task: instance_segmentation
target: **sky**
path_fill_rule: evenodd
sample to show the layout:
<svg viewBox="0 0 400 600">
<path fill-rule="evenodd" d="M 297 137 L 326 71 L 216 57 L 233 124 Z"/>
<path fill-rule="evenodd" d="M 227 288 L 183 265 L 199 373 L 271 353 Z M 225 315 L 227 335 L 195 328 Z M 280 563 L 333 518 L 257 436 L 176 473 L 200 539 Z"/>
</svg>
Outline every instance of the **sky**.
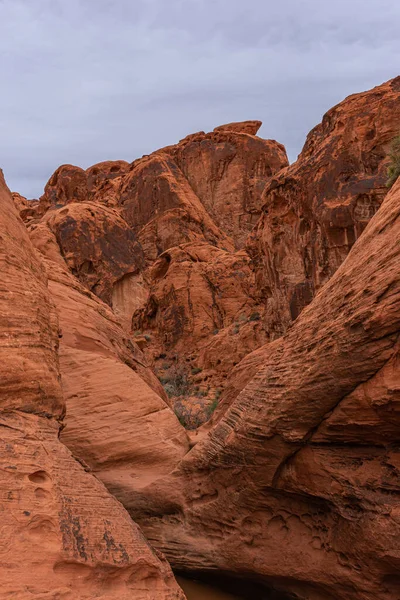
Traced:
<svg viewBox="0 0 400 600">
<path fill-rule="evenodd" d="M 71 163 L 85 168 L 101 160 L 122 159 L 131 161 L 160 147 L 175 143 L 190 133 L 208 131 L 221 124 L 250 119 L 263 120 L 260 137 L 276 139 L 285 145 L 291 161 L 295 160 L 310 129 L 319 122 L 327 110 L 350 94 L 368 89 L 400 74 L 400 0 L 158 0 L 0 0 L 0 164 L 10 188 L 30 198 L 39 197 L 47 180 L 60 164 Z"/>
</svg>

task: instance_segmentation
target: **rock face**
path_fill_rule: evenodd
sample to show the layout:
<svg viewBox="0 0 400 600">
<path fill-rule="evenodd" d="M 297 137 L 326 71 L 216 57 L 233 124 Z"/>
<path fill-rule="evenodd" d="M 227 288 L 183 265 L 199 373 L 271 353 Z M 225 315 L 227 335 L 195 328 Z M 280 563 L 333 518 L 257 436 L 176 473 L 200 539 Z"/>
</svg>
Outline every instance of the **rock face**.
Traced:
<svg viewBox="0 0 400 600">
<path fill-rule="evenodd" d="M 261 366 L 210 433 L 183 459 L 173 477 L 158 481 L 149 491 L 150 516 L 138 515 L 149 539 L 164 551 L 174 568 L 195 571 L 219 570 L 254 576 L 306 600 L 396 600 L 400 595 L 400 552 L 399 485 L 400 455 L 398 450 L 400 393 L 399 349 L 400 315 L 400 181 L 387 197 L 344 262 L 284 336 L 272 345 Z"/>
<path fill-rule="evenodd" d="M 386 194 L 386 149 L 400 129 L 400 78 L 368 92 L 352 96 L 331 110 L 311 133 L 297 162 L 288 167 L 285 151 L 278 143 L 256 137 L 259 121 L 223 125 L 210 133 L 198 133 L 130 164 L 121 161 L 101 163 L 85 171 L 66 164 L 55 172 L 39 202 L 31 204 L 16 194 L 14 200 L 43 259 L 39 262 L 15 218 L 6 211 L 3 220 L 12 233 L 4 239 L 5 281 L 12 283 L 0 300 L 4 303 L 3 369 L 4 477 L 15 477 L 17 493 L 5 507 L 21 526 L 21 536 L 11 538 L 11 518 L 4 530 L 10 557 L 25 553 L 36 571 L 35 557 L 28 553 L 24 528 L 33 529 L 44 549 L 34 585 L 28 580 L 30 569 L 25 566 L 21 585 L 31 586 L 38 600 L 45 582 L 68 598 L 102 597 L 169 598 L 180 597 L 165 562 L 153 554 L 120 505 L 74 461 L 57 436 L 67 401 L 67 416 L 60 440 L 106 484 L 176 569 L 200 573 L 221 572 L 255 579 L 302 600 L 396 600 L 400 597 L 399 486 L 400 181 Z M 167 404 L 180 405 L 182 421 L 192 405 L 206 416 L 220 403 L 209 423 L 189 439 Z M 3 580 L 8 594 L 22 572 L 19 562 L 12 563 Z M 24 503 L 33 494 L 47 509 Z M 43 531 L 55 545 L 43 544 Z M 18 471 L 17 452 L 25 453 Z M 57 314 L 62 329 L 57 339 Z"/>
<path fill-rule="evenodd" d="M 139 273 L 144 266 L 144 257 L 142 249 L 130 227 L 120 216 L 116 209 L 90 202 L 73 202 L 62 208 L 46 212 L 42 220 L 54 234 L 58 243 L 60 250 L 71 272 L 92 291 L 105 301 L 111 304 L 114 285 L 127 274 Z"/>
<path fill-rule="evenodd" d="M 131 521 L 126 511 L 106 490 L 102 484 L 79 465 L 58 438 L 60 426 L 65 410 L 59 379 L 57 348 L 58 344 L 58 326 L 56 313 L 48 292 L 45 272 L 14 209 L 11 196 L 0 173 L 0 257 L 2 273 L 2 290 L 0 296 L 0 352 L 1 356 L 0 429 L 2 508 L 1 534 L 0 598 L 22 600 L 60 597 L 69 600 L 95 598 L 108 599 L 154 598 L 177 599 L 183 597 L 165 560 L 150 549 L 137 526 Z"/>
<path fill-rule="evenodd" d="M 315 294 L 332 276 L 381 204 L 387 192 L 387 153 L 391 140 L 400 132 L 400 77 L 370 91 L 351 96 L 327 112 L 321 123 L 311 131 L 297 162 L 269 180 L 263 194 L 263 213 L 248 243 L 248 250 L 254 261 L 258 286 L 266 304 L 266 318 L 271 335 L 278 337 L 313 298 Z"/>
<path fill-rule="evenodd" d="M 168 364 L 188 378 L 187 404 L 199 403 L 203 421 L 220 393 L 226 373 L 249 352 L 268 341 L 269 335 L 260 321 L 260 297 L 247 253 L 241 248 L 249 231 L 260 216 L 263 190 L 271 175 L 288 164 L 284 148 L 276 142 L 257 137 L 259 120 L 220 126 L 210 133 L 198 133 L 187 137 L 176 145 L 161 149 L 130 164 L 120 161 L 100 163 L 86 170 L 64 164 L 51 177 L 39 202 L 31 205 L 16 194 L 14 200 L 29 228 L 35 245 L 48 258 L 60 265 L 66 263 L 70 271 L 87 288 L 112 307 L 128 333 L 132 330 L 146 355 L 164 381 L 173 378 Z"/>
<path fill-rule="evenodd" d="M 207 418 L 207 410 L 219 397 L 223 380 L 243 357 L 255 347 L 260 346 L 269 339 L 260 322 L 260 308 L 254 299 L 256 291 L 247 253 L 243 251 L 228 252 L 203 243 L 192 243 L 173 248 L 163 253 L 146 273 L 149 294 L 146 305 L 134 313 L 132 321 L 133 329 L 146 331 L 153 339 L 149 347 L 153 355 L 155 369 L 171 395 L 180 397 L 178 411 L 192 428 Z M 182 407 L 182 395 L 185 399 Z"/>
<path fill-rule="evenodd" d="M 153 479 L 171 471 L 189 449 L 187 435 L 174 414 L 166 403 L 167 397 L 160 382 L 148 366 L 143 354 L 123 329 L 110 307 L 82 286 L 68 270 L 67 265 L 61 256 L 56 239 L 50 228 L 50 223 L 30 226 L 31 239 L 43 256 L 49 280 L 49 290 L 58 314 L 61 334 L 59 352 L 61 377 L 68 417 L 61 433 L 61 441 L 103 481 L 111 492 L 129 509 L 132 503 L 139 504 L 140 489 Z"/>
<path fill-rule="evenodd" d="M 266 183 L 270 177 L 288 164 L 286 152 L 283 146 L 272 140 L 265 140 L 254 135 L 261 124 L 260 122 L 246 122 L 237 124 L 226 125 L 215 129 L 213 133 L 206 134 L 202 133 L 190 136 L 171 149 L 174 159 L 205 208 L 219 228 L 231 237 L 236 249 L 242 248 L 248 235 L 260 216 L 262 203 L 262 193 Z"/>
<path fill-rule="evenodd" d="M 175 415 L 166 403 L 165 393 L 159 381 L 147 365 L 144 356 L 119 325 L 109 307 L 93 296 L 87 297 L 85 290 L 77 285 L 65 270 L 55 268 L 54 263 L 47 263 L 49 275 L 49 288 L 60 318 L 62 337 L 60 341 L 60 368 L 67 409 L 66 425 L 61 434 L 61 441 L 69 447 L 75 456 L 83 460 L 127 509 L 140 504 L 141 489 L 152 481 L 173 470 L 178 462 L 190 450 L 186 433 Z"/>
</svg>

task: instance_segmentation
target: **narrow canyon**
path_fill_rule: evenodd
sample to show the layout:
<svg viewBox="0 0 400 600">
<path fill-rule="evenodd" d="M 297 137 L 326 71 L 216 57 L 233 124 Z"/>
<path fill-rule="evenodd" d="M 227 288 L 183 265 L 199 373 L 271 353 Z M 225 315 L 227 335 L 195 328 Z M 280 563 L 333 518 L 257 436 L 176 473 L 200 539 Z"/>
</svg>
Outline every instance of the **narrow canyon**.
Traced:
<svg viewBox="0 0 400 600">
<path fill-rule="evenodd" d="M 245 598 L 264 600 L 400 600 L 400 179 L 387 186 L 391 144 L 400 133 L 400 80 L 400 76 L 369 91 L 350 96 L 328 111 L 308 135 L 298 159 L 290 165 L 283 144 L 257 135 L 262 122 L 255 120 L 222 125 L 209 132 L 199 132 L 133 161 L 105 161 L 87 169 L 63 164 L 52 174 L 40 198 L 32 200 L 10 191 L 0 174 L 0 257 L 2 272 L 0 299 L 0 396 L 1 494 L 0 599 L 8 600 L 223 600 Z"/>
</svg>

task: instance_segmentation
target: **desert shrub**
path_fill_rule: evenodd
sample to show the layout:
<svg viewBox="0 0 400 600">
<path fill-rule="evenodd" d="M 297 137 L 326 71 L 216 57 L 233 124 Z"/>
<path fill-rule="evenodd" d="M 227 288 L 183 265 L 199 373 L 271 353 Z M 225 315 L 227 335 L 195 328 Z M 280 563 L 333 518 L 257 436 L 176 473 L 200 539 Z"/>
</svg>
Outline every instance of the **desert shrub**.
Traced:
<svg viewBox="0 0 400 600">
<path fill-rule="evenodd" d="M 219 329 L 214 329 L 213 331 L 213 335 L 217 335 L 219 333 Z"/>
<path fill-rule="evenodd" d="M 163 384 L 164 389 L 168 396 L 169 397 L 173 397 L 176 395 L 175 392 L 175 387 L 172 383 L 168 382 Z"/>
<path fill-rule="evenodd" d="M 386 184 L 388 188 L 392 187 L 400 175 L 400 135 L 399 135 L 393 139 L 390 148 L 389 154 L 390 162 L 388 167 L 387 174 L 388 178 Z"/>
<path fill-rule="evenodd" d="M 170 370 L 169 375 L 159 378 L 165 390 L 169 397 L 176 397 L 188 395 L 190 391 L 190 383 L 187 374 L 186 370 L 180 365 L 173 365 Z"/>
<path fill-rule="evenodd" d="M 218 400 L 216 397 L 211 404 L 207 407 L 207 411 L 208 417 L 209 419 L 217 407 L 218 405 Z"/>
<path fill-rule="evenodd" d="M 254 312 L 250 315 L 249 320 L 250 321 L 259 321 L 261 318 L 260 314 L 258 312 Z"/>
<path fill-rule="evenodd" d="M 239 324 L 236 323 L 233 328 L 232 331 L 233 334 L 235 335 L 239 333 Z"/>
<path fill-rule="evenodd" d="M 191 371 L 192 375 L 194 375 L 198 374 L 202 372 L 202 369 L 199 367 L 193 367 Z"/>
<path fill-rule="evenodd" d="M 147 342 L 150 342 L 151 340 L 151 336 L 147 334 L 145 334 L 144 337 Z"/>
<path fill-rule="evenodd" d="M 201 414 L 197 413 L 190 408 L 185 406 L 180 402 L 176 402 L 174 407 L 174 411 L 179 421 L 184 428 L 191 430 L 198 428 L 204 421 L 201 416 Z"/>
</svg>

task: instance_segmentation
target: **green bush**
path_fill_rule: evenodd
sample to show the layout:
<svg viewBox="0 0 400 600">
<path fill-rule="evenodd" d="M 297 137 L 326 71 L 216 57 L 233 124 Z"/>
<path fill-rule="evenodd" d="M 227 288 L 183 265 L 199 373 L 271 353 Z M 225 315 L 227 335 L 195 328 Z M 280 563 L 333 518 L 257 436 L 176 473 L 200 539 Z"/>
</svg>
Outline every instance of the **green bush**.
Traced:
<svg viewBox="0 0 400 600">
<path fill-rule="evenodd" d="M 198 374 L 202 372 L 202 369 L 198 367 L 195 367 L 191 369 L 192 376 L 193 375 L 194 375 Z"/>
<path fill-rule="evenodd" d="M 400 135 L 399 135 L 393 139 L 391 144 L 390 149 L 389 155 L 390 161 L 387 172 L 388 178 L 386 184 L 388 188 L 391 188 L 396 181 L 400 175 Z"/>
<path fill-rule="evenodd" d="M 218 400 L 216 397 L 211 404 L 207 407 L 207 412 L 209 419 L 217 407 L 218 405 Z"/>
<path fill-rule="evenodd" d="M 171 397 L 187 396 L 190 392 L 190 385 L 186 370 L 182 366 L 174 365 L 170 370 L 167 376 L 159 377 L 159 379 L 163 386 L 168 396 Z"/>
<path fill-rule="evenodd" d="M 258 312 L 254 312 L 250 315 L 249 320 L 250 321 L 259 321 L 261 318 L 260 314 Z"/>
</svg>

